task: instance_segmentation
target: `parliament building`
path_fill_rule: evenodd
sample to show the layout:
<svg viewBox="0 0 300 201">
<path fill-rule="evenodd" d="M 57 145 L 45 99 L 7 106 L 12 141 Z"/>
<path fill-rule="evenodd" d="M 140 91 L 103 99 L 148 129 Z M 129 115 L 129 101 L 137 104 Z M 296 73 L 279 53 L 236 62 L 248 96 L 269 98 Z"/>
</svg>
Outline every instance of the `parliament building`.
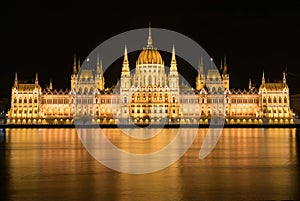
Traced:
<svg viewBox="0 0 300 201">
<path fill-rule="evenodd" d="M 181 82 L 178 72 L 175 50 L 173 45 L 170 67 L 166 73 L 164 61 L 159 51 L 153 46 L 150 28 L 147 45 L 142 49 L 136 62 L 134 71 L 130 69 L 126 45 L 125 47 L 122 68 L 119 82 L 112 88 L 105 87 L 105 80 L 103 73 L 101 59 L 97 58 L 97 65 L 95 69 L 80 69 L 80 63 L 75 56 L 70 82 L 70 90 L 54 90 L 51 81 L 46 89 L 42 89 L 39 83 L 37 73 L 34 84 L 24 83 L 19 81 L 16 73 L 11 93 L 11 107 L 8 113 L 7 124 L 72 124 L 77 119 L 84 117 L 90 119 L 90 123 L 111 124 L 122 122 L 127 123 L 131 122 L 138 123 L 158 123 L 164 121 L 169 123 L 202 124 L 208 124 L 212 117 L 224 117 L 227 124 L 261 124 L 266 123 L 277 124 L 293 124 L 292 112 L 290 108 L 289 89 L 284 72 L 281 82 L 267 83 L 263 72 L 259 88 L 253 87 L 250 80 L 248 89 L 240 90 L 230 90 L 229 85 L 229 76 L 225 57 L 219 69 L 209 69 L 205 72 L 202 58 L 199 63 L 195 89 Z"/>
</svg>

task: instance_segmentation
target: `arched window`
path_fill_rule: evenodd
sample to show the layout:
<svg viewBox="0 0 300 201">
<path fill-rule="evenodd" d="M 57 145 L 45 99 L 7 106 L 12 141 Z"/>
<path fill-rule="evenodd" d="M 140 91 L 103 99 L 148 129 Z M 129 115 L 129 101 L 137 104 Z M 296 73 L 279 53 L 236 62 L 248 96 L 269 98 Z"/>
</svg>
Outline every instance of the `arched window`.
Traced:
<svg viewBox="0 0 300 201">
<path fill-rule="evenodd" d="M 276 103 L 277 101 L 275 96 L 273 99 L 273 103 Z"/>
<path fill-rule="evenodd" d="M 27 103 L 27 99 L 25 97 L 24 99 L 24 103 Z"/>
<path fill-rule="evenodd" d="M 17 98 L 14 98 L 14 103 L 17 103 Z"/>
<path fill-rule="evenodd" d="M 172 99 L 172 103 L 175 103 L 175 97 L 173 95 Z"/>
<path fill-rule="evenodd" d="M 282 99 L 283 98 L 279 97 L 279 103 L 282 103 Z"/>
<path fill-rule="evenodd" d="M 270 96 L 268 99 L 268 103 L 271 103 L 272 101 Z"/>
<path fill-rule="evenodd" d="M 263 103 L 266 103 L 266 98 L 263 98 Z"/>
<path fill-rule="evenodd" d="M 29 103 L 32 103 L 32 98 L 30 98 L 29 101 Z"/>
<path fill-rule="evenodd" d="M 287 99 L 288 98 L 284 97 L 284 103 L 287 103 Z"/>
<path fill-rule="evenodd" d="M 127 103 L 127 97 L 125 95 L 124 99 L 124 103 Z"/>
</svg>

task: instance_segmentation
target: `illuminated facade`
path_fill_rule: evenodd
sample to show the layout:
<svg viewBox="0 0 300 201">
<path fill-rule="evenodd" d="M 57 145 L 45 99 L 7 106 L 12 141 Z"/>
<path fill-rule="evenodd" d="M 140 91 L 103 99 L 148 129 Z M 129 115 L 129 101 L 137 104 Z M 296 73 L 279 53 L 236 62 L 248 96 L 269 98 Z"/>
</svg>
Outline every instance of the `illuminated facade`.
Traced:
<svg viewBox="0 0 300 201">
<path fill-rule="evenodd" d="M 266 83 L 263 73 L 261 86 L 257 89 L 253 87 L 249 80 L 249 88 L 244 90 L 229 90 L 229 76 L 227 69 L 226 57 L 220 69 L 209 69 L 205 71 L 202 59 L 200 60 L 196 80 L 196 88 L 194 89 L 187 85 L 179 83 L 175 50 L 173 46 L 169 73 L 165 73 L 165 65 L 160 53 L 152 44 L 151 29 L 149 33 L 147 46 L 140 53 L 134 70 L 130 70 L 127 50 L 125 46 L 124 56 L 120 80 L 114 90 L 104 87 L 105 83 L 102 68 L 102 61 L 98 57 L 96 69 L 80 69 L 80 63 L 74 58 L 73 72 L 71 76 L 71 89 L 67 91 L 54 91 L 50 80 L 49 88 L 42 90 L 39 85 L 37 76 L 34 84 L 23 84 L 19 82 L 16 74 L 11 96 L 11 108 L 8 113 L 7 123 L 13 124 L 30 123 L 71 123 L 78 117 L 88 117 L 93 123 L 113 123 L 120 122 L 127 123 L 131 121 L 136 123 L 159 122 L 166 120 L 170 123 L 208 123 L 211 117 L 218 116 L 225 117 L 228 123 L 243 123 L 247 124 L 270 123 L 293 123 L 289 100 L 289 90 L 284 73 L 282 83 Z"/>
</svg>

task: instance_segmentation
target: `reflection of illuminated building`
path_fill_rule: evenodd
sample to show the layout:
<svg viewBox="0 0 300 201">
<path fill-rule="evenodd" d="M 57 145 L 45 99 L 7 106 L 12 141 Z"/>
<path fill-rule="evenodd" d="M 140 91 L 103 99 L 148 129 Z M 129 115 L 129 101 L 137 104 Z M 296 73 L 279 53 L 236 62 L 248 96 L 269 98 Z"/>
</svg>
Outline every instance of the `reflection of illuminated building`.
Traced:
<svg viewBox="0 0 300 201">
<path fill-rule="evenodd" d="M 98 58 L 96 69 L 80 69 L 80 63 L 76 64 L 76 57 L 74 61 L 73 72 L 71 76 L 71 91 L 54 91 L 51 82 L 47 89 L 42 90 L 38 83 L 37 76 L 34 84 L 21 84 L 16 77 L 12 92 L 11 108 L 8 114 L 8 123 L 71 123 L 76 117 L 90 117 L 94 123 L 112 123 L 116 120 L 126 122 L 130 121 L 139 122 L 158 122 L 165 118 L 170 122 L 178 122 L 207 123 L 212 116 L 225 116 L 228 123 L 261 123 L 269 118 L 269 123 L 292 123 L 292 117 L 289 100 L 289 90 L 284 73 L 282 83 L 266 83 L 263 73 L 260 89 L 255 89 L 250 82 L 248 90 L 229 90 L 229 76 L 225 57 L 220 69 L 209 69 L 205 71 L 202 59 L 200 60 L 196 80 L 196 90 L 184 84 L 180 84 L 174 45 L 173 47 L 170 68 L 168 74 L 165 70 L 164 62 L 158 50 L 153 47 L 150 28 L 147 46 L 142 50 L 136 62 L 135 70 L 130 71 L 129 63 L 126 46 L 125 50 L 120 81 L 114 91 L 104 88 L 104 79 L 101 60 Z"/>
</svg>

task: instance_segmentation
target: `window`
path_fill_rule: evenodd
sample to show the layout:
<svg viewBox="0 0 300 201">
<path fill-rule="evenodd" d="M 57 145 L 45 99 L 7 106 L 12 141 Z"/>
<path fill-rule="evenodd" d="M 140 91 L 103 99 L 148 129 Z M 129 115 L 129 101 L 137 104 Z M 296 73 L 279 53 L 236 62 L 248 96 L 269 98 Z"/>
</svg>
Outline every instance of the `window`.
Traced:
<svg viewBox="0 0 300 201">
<path fill-rule="evenodd" d="M 266 98 L 264 98 L 263 101 L 263 103 L 266 103 Z"/>
<path fill-rule="evenodd" d="M 176 112 L 174 108 L 173 111 L 174 114 Z"/>
</svg>

